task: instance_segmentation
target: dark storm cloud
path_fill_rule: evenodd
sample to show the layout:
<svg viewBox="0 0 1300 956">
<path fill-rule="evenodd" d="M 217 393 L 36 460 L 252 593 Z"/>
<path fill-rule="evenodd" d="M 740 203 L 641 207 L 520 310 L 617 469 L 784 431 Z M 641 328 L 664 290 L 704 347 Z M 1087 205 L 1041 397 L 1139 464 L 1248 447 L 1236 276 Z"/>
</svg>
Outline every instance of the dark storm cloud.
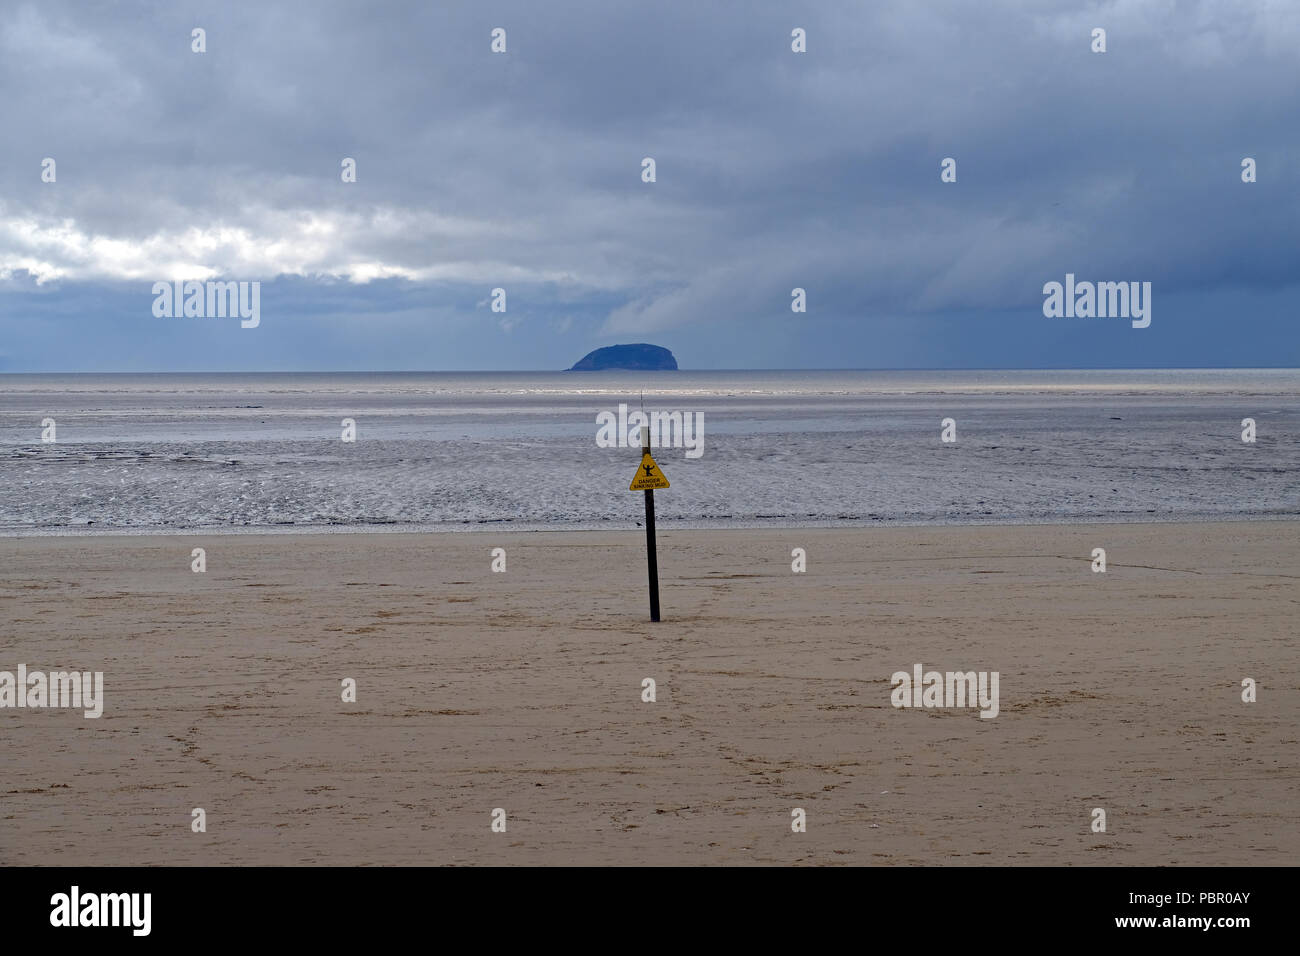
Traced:
<svg viewBox="0 0 1300 956">
<path fill-rule="evenodd" d="M 1269 364 L 1300 359 L 1287 301 L 1295 282 L 1300 181 L 1295 161 L 1300 10 L 1283 4 L 777 3 L 50 3 L 15 6 L 0 29 L 0 120 L 0 323 L 9 328 L 2 367 L 101 367 L 99 361 L 190 368 L 224 353 L 190 348 L 184 333 L 156 335 L 147 292 L 152 280 L 215 275 L 264 280 L 280 326 L 251 357 L 242 344 L 227 359 L 293 368 L 290 342 L 314 335 L 311 366 L 456 367 L 557 366 L 612 340 L 662 339 L 689 365 Z M 1138 334 L 1044 319 L 1041 286 L 1069 272 L 1092 279 L 1152 281 L 1156 292 L 1153 327 Z M 77 353 L 68 328 L 107 322 L 133 347 Z M 1221 315 L 1225 300 L 1248 310 L 1253 350 Z M 510 312 L 493 316 L 484 303 L 492 286 L 508 288 Z M 807 289 L 809 314 L 790 313 L 790 289 Z M 1241 157 L 1259 161 L 1259 183 L 1240 182 Z M 957 159 L 958 182 L 939 183 L 940 159 Z M 358 183 L 339 182 L 342 157 L 357 159 Z M 489 32 L 507 29 L 509 53 L 492 55 Z M 57 159 L 58 183 L 40 182 L 40 160 Z M 807 29 L 808 53 L 791 53 L 790 30 Z M 658 182 L 641 183 L 641 157 L 656 158 Z M 1107 29 L 1108 53 L 1090 52 L 1092 28 Z M 191 28 L 206 29 L 208 53 L 190 52 Z"/>
</svg>

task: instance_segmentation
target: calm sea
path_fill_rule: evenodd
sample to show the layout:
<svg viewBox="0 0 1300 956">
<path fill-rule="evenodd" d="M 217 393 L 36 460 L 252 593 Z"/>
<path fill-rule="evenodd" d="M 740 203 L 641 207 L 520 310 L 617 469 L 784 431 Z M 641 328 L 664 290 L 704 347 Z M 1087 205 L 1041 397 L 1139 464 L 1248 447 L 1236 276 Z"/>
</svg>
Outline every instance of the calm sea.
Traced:
<svg viewBox="0 0 1300 956">
<path fill-rule="evenodd" d="M 685 448 L 659 448 L 656 456 L 673 487 L 655 496 L 661 526 L 783 526 L 890 523 L 1005 523 L 1288 518 L 1300 516 L 1300 370 L 1162 370 L 1158 371 L 448 373 L 0 375 L 0 534 L 196 529 L 253 530 L 624 528 L 640 518 L 642 497 L 626 489 L 640 458 L 638 448 L 597 447 L 597 415 L 619 407 L 702 416 L 703 454 L 688 458 Z M 941 442 L 941 421 L 954 419 L 957 441 Z M 1257 442 L 1241 441 L 1244 418 L 1256 421 Z M 341 441 L 344 418 L 355 420 L 356 442 Z M 44 419 L 54 419 L 56 442 L 41 441 Z"/>
</svg>

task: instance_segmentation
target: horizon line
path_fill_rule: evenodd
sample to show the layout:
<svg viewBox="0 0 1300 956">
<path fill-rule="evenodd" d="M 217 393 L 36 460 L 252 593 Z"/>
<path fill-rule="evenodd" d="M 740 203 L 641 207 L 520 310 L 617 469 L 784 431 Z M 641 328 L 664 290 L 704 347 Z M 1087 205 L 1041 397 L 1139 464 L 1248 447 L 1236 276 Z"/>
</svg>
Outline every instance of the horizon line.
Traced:
<svg viewBox="0 0 1300 956">
<path fill-rule="evenodd" d="M 1300 371 L 1300 366 L 1290 365 L 1264 366 L 1226 366 L 1051 366 L 869 367 L 787 367 L 576 370 L 571 368 L 426 369 L 239 369 L 208 370 L 196 369 L 174 370 L 61 370 L 15 371 L 0 370 L 0 375 L 288 375 L 335 374 L 370 375 L 468 374 L 560 374 L 593 375 L 613 373 L 672 374 L 679 372 L 699 373 L 752 372 L 1098 372 L 1121 371 L 1145 372 L 1182 371 Z"/>
</svg>

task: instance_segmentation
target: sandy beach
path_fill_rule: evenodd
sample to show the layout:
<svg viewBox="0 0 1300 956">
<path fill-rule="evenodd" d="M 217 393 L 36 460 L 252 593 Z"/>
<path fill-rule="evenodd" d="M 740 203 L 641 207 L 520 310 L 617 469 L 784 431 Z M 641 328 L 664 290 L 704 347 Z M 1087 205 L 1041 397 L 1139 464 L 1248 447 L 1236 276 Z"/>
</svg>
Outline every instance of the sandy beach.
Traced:
<svg viewBox="0 0 1300 956">
<path fill-rule="evenodd" d="M 103 717 L 62 709 L 0 709 L 5 744 L 0 864 L 1285 864 L 1300 852 L 1300 535 L 1294 521 L 1220 523 L 660 532 L 664 622 L 649 625 L 641 532 L 25 537 L 0 538 L 0 668 L 103 671 Z M 990 720 L 970 708 L 901 709 L 891 706 L 890 674 L 924 668 L 1000 673 L 1000 713 Z M 807 549 L 807 573 L 791 573 L 791 549 Z M 1242 703 L 1242 679 L 1258 680 L 1258 702 Z M 507 550 L 507 572 L 491 572 L 493 547 Z M 807 832 L 791 832 L 791 809 L 806 810 Z M 1091 571 L 1093 548 L 1107 549 L 1107 572 Z M 342 679 L 356 679 L 357 702 L 341 701 Z M 206 833 L 191 832 L 192 809 L 206 810 Z M 1107 811 L 1106 833 L 1090 831 L 1095 807 Z M 206 572 L 190 570 L 194 547 L 206 549 Z M 506 810 L 506 833 L 491 830 L 493 808 Z M 657 701 L 642 702 L 642 679 L 655 679 Z"/>
</svg>

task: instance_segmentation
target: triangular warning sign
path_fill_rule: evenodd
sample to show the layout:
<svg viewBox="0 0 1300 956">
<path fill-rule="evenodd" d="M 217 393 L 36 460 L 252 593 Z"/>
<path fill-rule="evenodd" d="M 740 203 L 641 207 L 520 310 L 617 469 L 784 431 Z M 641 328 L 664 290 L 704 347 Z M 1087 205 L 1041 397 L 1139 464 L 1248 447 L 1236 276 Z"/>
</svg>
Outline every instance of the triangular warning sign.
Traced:
<svg viewBox="0 0 1300 956">
<path fill-rule="evenodd" d="M 668 489 L 670 485 L 649 453 L 644 453 L 637 474 L 629 486 L 629 490 L 634 491 L 657 489 Z"/>
</svg>

